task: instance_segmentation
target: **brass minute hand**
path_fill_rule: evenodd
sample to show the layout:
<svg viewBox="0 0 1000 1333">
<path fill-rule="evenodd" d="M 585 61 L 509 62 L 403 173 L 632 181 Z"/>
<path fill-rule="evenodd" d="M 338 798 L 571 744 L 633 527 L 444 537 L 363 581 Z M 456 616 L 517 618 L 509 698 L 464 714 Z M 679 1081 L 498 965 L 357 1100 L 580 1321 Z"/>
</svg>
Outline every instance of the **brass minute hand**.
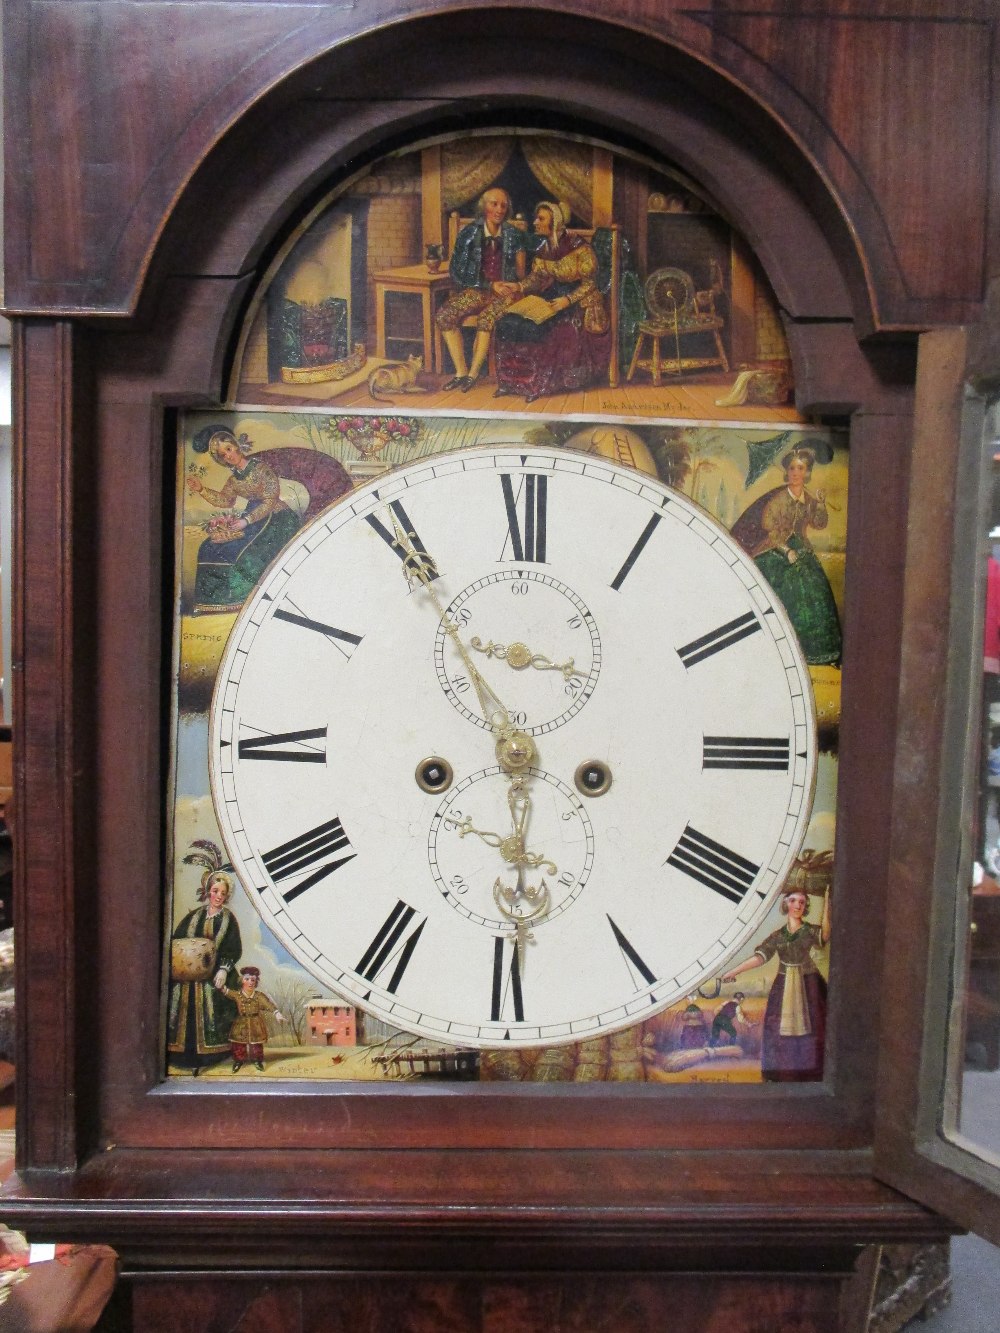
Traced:
<svg viewBox="0 0 1000 1333">
<path fill-rule="evenodd" d="M 514 726 L 509 711 L 475 665 L 461 637 L 457 626 L 447 615 L 432 581 L 434 575 L 438 572 L 436 563 L 426 551 L 417 551 L 412 534 L 404 532 L 394 511 L 387 511 L 395 533 L 395 544 L 403 553 L 403 570 L 409 584 L 418 583 L 428 594 L 443 626 L 455 645 L 475 688 L 483 716 L 496 737 L 496 754 L 501 767 L 510 775 L 521 773 L 533 764 L 537 757 L 537 749 L 532 738 Z"/>
<path fill-rule="evenodd" d="M 404 531 L 394 511 L 388 510 L 395 535 L 394 543 L 403 554 L 403 569 L 409 585 L 419 584 L 428 594 L 444 629 L 452 639 L 474 685 L 484 718 L 496 736 L 496 755 L 501 766 L 510 778 L 508 805 L 511 813 L 512 831 L 507 837 L 474 828 L 471 817 L 443 821 L 456 829 L 460 837 L 473 834 L 498 850 L 505 861 L 517 869 L 517 882 L 514 888 L 506 887 L 498 877 L 492 894 L 498 908 L 514 929 L 520 968 L 523 973 L 527 943 L 532 937 L 527 923 L 545 916 L 549 907 L 549 892 L 544 880 L 535 888 L 526 884 L 524 869 L 543 867 L 554 876 L 558 867 L 541 854 L 527 851 L 524 838 L 532 802 L 526 786 L 527 770 L 538 756 L 532 737 L 514 727 L 509 711 L 475 665 L 455 623 L 450 620 L 433 585 L 433 578 L 438 572 L 435 560 L 424 550 L 417 551 L 413 535 Z"/>
</svg>

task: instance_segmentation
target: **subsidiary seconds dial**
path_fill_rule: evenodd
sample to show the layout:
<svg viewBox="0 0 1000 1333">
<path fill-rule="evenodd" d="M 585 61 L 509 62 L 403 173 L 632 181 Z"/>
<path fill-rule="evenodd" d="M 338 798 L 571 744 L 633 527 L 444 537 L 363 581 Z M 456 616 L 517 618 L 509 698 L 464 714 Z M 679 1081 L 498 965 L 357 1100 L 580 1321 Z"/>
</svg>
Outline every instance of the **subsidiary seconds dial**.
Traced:
<svg viewBox="0 0 1000 1333">
<path fill-rule="evenodd" d="M 512 721 L 533 737 L 544 734 L 572 718 L 590 698 L 598 678 L 601 656 L 600 634 L 593 614 L 573 590 L 545 571 L 544 566 L 528 567 L 522 564 L 490 573 L 462 590 L 447 608 L 446 615 L 461 631 L 475 660 L 502 664 L 490 673 L 502 693 L 508 683 L 504 667 L 518 673 L 519 680 L 510 682 L 510 692 L 517 702 Z M 463 662 L 448 651 L 448 635 L 441 624 L 435 640 L 435 668 L 444 693 L 460 714 L 480 727 L 486 726 Z"/>
<path fill-rule="evenodd" d="M 815 724 L 807 669 L 783 610 L 753 564 L 722 528 L 683 496 L 622 466 L 562 449 L 494 447 L 423 460 L 353 492 L 306 526 L 269 568 L 236 622 L 220 668 L 209 727 L 212 796 L 227 851 L 263 921 L 319 982 L 395 1026 L 448 1042 L 486 1047 L 550 1045 L 619 1029 L 662 1009 L 723 970 L 765 918 L 800 847 L 810 816 L 816 761 Z"/>
</svg>

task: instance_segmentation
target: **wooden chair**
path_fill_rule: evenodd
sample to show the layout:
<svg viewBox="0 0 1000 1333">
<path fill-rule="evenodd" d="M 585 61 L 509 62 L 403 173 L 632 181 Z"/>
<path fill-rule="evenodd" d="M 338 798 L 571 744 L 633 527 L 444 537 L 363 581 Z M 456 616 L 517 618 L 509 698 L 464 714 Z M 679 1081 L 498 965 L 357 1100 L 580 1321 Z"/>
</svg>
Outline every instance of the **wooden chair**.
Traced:
<svg viewBox="0 0 1000 1333">
<path fill-rule="evenodd" d="M 662 374 L 675 375 L 716 366 L 728 372 L 729 363 L 721 338 L 724 322 L 715 309 L 715 295 L 721 288 L 721 273 L 711 289 L 697 292 L 690 274 L 675 268 L 660 268 L 648 277 L 644 289 L 645 298 L 650 317 L 637 325 L 638 338 L 626 378 L 631 382 L 638 369 L 649 369 L 654 386 L 660 386 Z M 717 353 L 715 357 L 685 356 L 682 352 L 682 340 L 707 334 L 712 335 Z M 643 360 L 643 344 L 648 338 L 651 354 Z M 668 349 L 664 355 L 663 343 Z"/>
<path fill-rule="evenodd" d="M 611 224 L 606 228 L 568 228 L 569 234 L 579 236 L 590 243 L 602 232 L 610 233 L 609 257 L 606 264 L 602 264 L 599 276 L 599 285 L 608 305 L 611 335 L 611 350 L 609 362 L 608 384 L 612 389 L 620 384 L 620 337 L 619 318 L 621 275 L 621 238 L 619 224 Z M 453 253 L 459 230 L 477 219 L 460 216 L 457 210 L 449 213 L 447 231 L 449 260 Z M 497 378 L 493 343 L 491 339 L 488 367 L 490 377 Z M 522 218 L 513 219 L 513 225 L 526 232 L 529 224 Z M 477 316 L 469 316 L 463 323 L 462 328 L 475 328 Z"/>
</svg>

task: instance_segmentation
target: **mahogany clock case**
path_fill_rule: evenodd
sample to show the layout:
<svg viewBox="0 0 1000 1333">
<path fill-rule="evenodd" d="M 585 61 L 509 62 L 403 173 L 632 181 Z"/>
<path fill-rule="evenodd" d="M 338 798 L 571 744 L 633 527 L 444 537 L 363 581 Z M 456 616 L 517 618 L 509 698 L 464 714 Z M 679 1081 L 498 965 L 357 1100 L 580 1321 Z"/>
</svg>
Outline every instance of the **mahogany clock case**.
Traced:
<svg viewBox="0 0 1000 1333">
<path fill-rule="evenodd" d="M 35 205 L 16 224 L 9 251 L 8 304 L 14 317 L 18 430 L 16 778 L 20 1036 L 18 1176 L 6 1213 L 40 1235 L 102 1238 L 153 1264 L 253 1252 L 234 1224 L 251 1210 L 275 1265 L 323 1260 L 319 1236 L 338 1233 L 343 1261 L 365 1263 L 411 1220 L 410 1254 L 442 1263 L 456 1207 L 469 1231 L 461 1255 L 483 1260 L 482 1237 L 505 1234 L 516 1263 L 531 1262 L 510 1224 L 527 1209 L 548 1256 L 581 1256 L 599 1231 L 624 1250 L 700 1245 L 724 1217 L 734 1243 L 885 1240 L 940 1234 L 942 1223 L 870 1176 L 880 1023 L 893 1022 L 893 996 L 879 994 L 884 952 L 907 489 L 916 363 L 913 315 L 879 244 L 851 229 L 816 164 L 781 121 L 710 62 L 642 34 L 638 16 L 617 26 L 533 9 L 442 14 L 352 36 L 308 25 L 264 58 L 243 114 L 216 108 L 225 132 L 175 141 L 185 180 L 175 199 L 162 159 L 128 224 L 113 240 L 92 226 L 70 261 Z M 319 195 L 375 157 L 461 128 L 501 123 L 574 131 L 679 169 L 711 196 L 752 243 L 782 306 L 801 411 L 850 424 L 851 472 L 831 1023 L 822 1084 L 751 1089 L 623 1087 L 273 1087 L 164 1083 L 161 1035 L 163 796 L 167 762 L 164 705 L 169 658 L 174 409 L 221 402 L 241 313 L 272 257 Z M 26 4 L 9 4 L 8 67 L 38 88 L 47 27 L 29 56 Z M 160 69 L 165 85 L 185 86 L 227 40 L 219 25 L 182 65 Z M 286 6 L 235 6 L 251 26 L 288 21 Z M 941 319 L 976 310 L 973 299 L 941 298 Z M 406 97 L 387 94 L 390 70 L 406 70 Z M 85 151 L 69 138 L 66 163 Z"/>
</svg>

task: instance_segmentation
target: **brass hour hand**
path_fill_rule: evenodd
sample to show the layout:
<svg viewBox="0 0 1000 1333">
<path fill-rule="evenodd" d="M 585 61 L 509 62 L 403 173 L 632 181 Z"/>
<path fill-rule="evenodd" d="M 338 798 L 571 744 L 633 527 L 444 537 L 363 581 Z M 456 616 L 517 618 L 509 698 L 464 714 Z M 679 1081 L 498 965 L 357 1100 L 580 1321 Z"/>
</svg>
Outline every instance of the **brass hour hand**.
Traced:
<svg viewBox="0 0 1000 1333">
<path fill-rule="evenodd" d="M 519 642 L 508 645 L 501 644 L 491 641 L 485 644 L 476 636 L 470 639 L 470 647 L 484 654 L 488 657 L 506 661 L 509 666 L 516 670 L 531 668 L 544 671 L 556 671 L 561 673 L 565 681 L 569 681 L 578 673 L 572 658 L 562 664 L 553 662 L 550 658 L 538 653 L 533 653 L 529 647 Z"/>
<path fill-rule="evenodd" d="M 436 561 L 426 551 L 416 545 L 415 534 L 404 531 L 394 511 L 390 510 L 388 516 L 395 534 L 393 544 L 401 554 L 403 572 L 410 587 L 419 584 L 427 594 L 446 633 L 450 636 L 474 686 L 483 716 L 496 738 L 497 759 L 506 774 L 517 774 L 527 769 L 537 759 L 537 750 L 531 736 L 514 727 L 508 710 L 475 665 L 459 633 L 459 628 L 446 614 L 433 582 L 439 571 Z"/>
</svg>

